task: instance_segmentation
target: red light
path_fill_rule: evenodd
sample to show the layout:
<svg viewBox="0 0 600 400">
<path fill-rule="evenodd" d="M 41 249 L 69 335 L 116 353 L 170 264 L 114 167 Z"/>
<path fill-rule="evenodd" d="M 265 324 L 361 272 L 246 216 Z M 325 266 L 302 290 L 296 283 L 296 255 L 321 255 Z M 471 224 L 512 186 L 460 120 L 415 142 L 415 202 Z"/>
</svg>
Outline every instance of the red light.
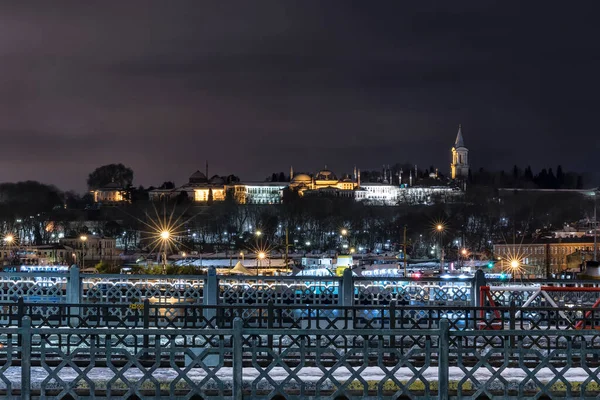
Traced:
<svg viewBox="0 0 600 400">
<path fill-rule="evenodd" d="M 420 278 L 421 276 L 421 274 L 419 273 L 415 273 L 414 276 L 416 278 Z"/>
</svg>

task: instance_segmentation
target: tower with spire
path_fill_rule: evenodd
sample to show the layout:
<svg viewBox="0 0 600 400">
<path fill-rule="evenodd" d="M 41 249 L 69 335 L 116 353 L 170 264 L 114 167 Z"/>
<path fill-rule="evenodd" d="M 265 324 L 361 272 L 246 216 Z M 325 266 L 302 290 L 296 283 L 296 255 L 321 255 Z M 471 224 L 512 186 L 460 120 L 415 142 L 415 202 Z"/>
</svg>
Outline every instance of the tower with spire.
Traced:
<svg viewBox="0 0 600 400">
<path fill-rule="evenodd" d="M 462 132 L 462 127 L 459 123 L 458 131 L 454 145 L 452 149 L 451 178 L 454 179 L 458 179 L 467 178 L 469 174 L 468 149 L 465 147 Z"/>
</svg>

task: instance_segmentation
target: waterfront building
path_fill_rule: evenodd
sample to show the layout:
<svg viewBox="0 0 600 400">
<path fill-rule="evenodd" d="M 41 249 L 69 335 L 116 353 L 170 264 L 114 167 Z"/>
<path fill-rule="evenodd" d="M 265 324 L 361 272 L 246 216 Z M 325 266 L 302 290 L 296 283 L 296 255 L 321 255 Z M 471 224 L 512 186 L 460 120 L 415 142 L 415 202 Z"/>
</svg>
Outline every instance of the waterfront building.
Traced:
<svg viewBox="0 0 600 400">
<path fill-rule="evenodd" d="M 0 262 L 4 265 L 49 265 L 66 263 L 70 260 L 73 249 L 67 246 L 59 244 L 52 244 L 48 245 L 28 246 L 5 246 L 0 249 Z"/>
<path fill-rule="evenodd" d="M 81 263 L 82 258 L 85 257 L 85 261 L 95 262 L 104 261 L 116 261 L 119 257 L 119 252 L 116 248 L 116 239 L 94 235 L 81 235 L 83 236 L 71 237 L 67 237 L 60 239 L 59 243 L 67 248 L 73 250 L 69 253 L 65 253 L 65 261 L 72 263 Z"/>
<path fill-rule="evenodd" d="M 93 198 L 95 203 L 106 205 L 115 205 L 125 203 L 130 203 L 130 199 L 129 192 L 126 188 L 123 188 L 120 184 L 115 182 L 112 182 L 102 187 L 91 191 Z"/>
<path fill-rule="evenodd" d="M 587 256 L 592 254 L 594 247 L 593 238 L 587 237 L 581 238 L 572 238 L 564 239 L 560 238 L 542 239 L 535 241 L 514 244 L 500 243 L 493 244 L 494 255 L 499 262 L 496 262 L 496 268 L 507 270 L 511 261 L 516 260 L 526 273 L 536 275 L 542 276 L 563 271 L 575 267 L 570 260 L 572 256 L 578 254 L 582 260 L 589 258 Z"/>
<path fill-rule="evenodd" d="M 464 145 L 461 125 L 452 150 L 453 160 L 451 167 L 452 181 L 443 180 L 439 177 L 437 169 L 417 183 L 417 167 L 409 171 L 403 182 L 401 170 L 394 175 L 390 167 L 385 165 L 379 182 L 361 182 L 361 171 L 355 167 L 352 175 L 344 175 L 340 178 L 326 166 L 315 174 L 295 174 L 292 166 L 290 170 L 290 182 L 248 182 L 228 183 L 222 178 L 216 175 L 208 179 L 208 164 L 205 173 L 197 171 L 190 176 L 188 182 L 181 186 L 167 189 L 163 188 L 149 190 L 149 200 L 170 199 L 184 195 L 195 203 L 206 204 L 225 200 L 228 196 L 232 196 L 238 204 L 280 204 L 283 199 L 283 194 L 286 189 L 296 191 L 300 196 L 317 197 L 343 198 L 366 202 L 371 205 L 428 204 L 454 201 L 462 195 L 462 191 L 459 187 L 465 188 L 464 184 L 469 173 L 468 150 Z"/>
<path fill-rule="evenodd" d="M 283 191 L 290 185 L 286 182 L 250 182 L 248 183 L 237 183 L 230 186 L 231 190 L 227 191 L 230 193 L 232 192 L 237 203 L 242 204 L 278 204 L 282 203 Z"/>
<path fill-rule="evenodd" d="M 207 203 L 210 201 L 223 201 L 226 196 L 226 188 L 225 181 L 220 177 L 215 175 L 208 180 L 207 175 L 198 170 L 189 177 L 187 184 L 170 189 L 153 189 L 148 192 L 150 201 L 154 201 L 164 199 L 172 199 L 185 193 L 185 196 L 195 202 Z"/>
</svg>

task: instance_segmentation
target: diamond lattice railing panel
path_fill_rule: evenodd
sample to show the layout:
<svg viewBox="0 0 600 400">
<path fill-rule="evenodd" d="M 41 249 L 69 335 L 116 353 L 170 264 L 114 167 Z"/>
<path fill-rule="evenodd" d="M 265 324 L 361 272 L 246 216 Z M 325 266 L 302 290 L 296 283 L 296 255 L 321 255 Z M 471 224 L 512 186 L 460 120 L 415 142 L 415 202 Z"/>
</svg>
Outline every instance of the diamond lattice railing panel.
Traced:
<svg viewBox="0 0 600 400">
<path fill-rule="evenodd" d="M 163 332 L 155 331 L 149 335 L 141 334 L 132 329 L 130 333 L 119 331 L 115 334 L 79 330 L 79 334 L 51 334 L 41 333 L 34 335 L 33 353 L 38 354 L 40 365 L 32 382 L 42 398 L 62 398 L 66 396 L 78 398 L 84 393 L 104 393 L 107 398 L 149 397 L 172 398 L 183 395 L 188 398 L 209 393 L 212 398 L 223 398 L 231 395 L 231 379 L 223 379 L 222 373 L 231 375 L 231 368 L 225 366 L 225 360 L 231 360 L 231 340 L 223 335 L 199 334 L 181 334 L 177 332 Z"/>
<path fill-rule="evenodd" d="M 425 373 L 432 365 L 432 355 L 438 352 L 430 338 L 397 337 L 394 344 L 388 339 L 378 335 L 360 336 L 351 336 L 347 334 L 341 335 L 331 334 L 312 336 L 289 334 L 273 338 L 274 346 L 266 346 L 266 342 L 259 336 L 244 336 L 245 353 L 250 354 L 252 369 L 248 385 L 251 398 L 269 399 L 278 394 L 284 394 L 287 399 L 302 399 L 308 396 L 321 399 L 334 399 L 345 396 L 351 399 L 369 398 L 390 399 L 406 396 L 407 398 L 432 397 L 437 389 L 436 379 L 427 378 Z"/>
</svg>

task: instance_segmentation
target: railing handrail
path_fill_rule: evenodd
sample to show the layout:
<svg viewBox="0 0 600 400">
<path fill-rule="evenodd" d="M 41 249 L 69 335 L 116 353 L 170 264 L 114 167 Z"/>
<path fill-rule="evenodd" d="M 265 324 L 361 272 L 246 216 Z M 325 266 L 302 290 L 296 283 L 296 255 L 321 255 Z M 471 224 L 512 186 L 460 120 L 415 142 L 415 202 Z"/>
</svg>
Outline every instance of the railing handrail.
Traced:
<svg viewBox="0 0 600 400">
<path fill-rule="evenodd" d="M 452 304 L 446 305 L 403 305 L 392 302 L 386 304 L 374 305 L 370 304 L 346 306 L 331 304 L 277 304 L 273 303 L 249 304 L 225 304 L 209 305 L 201 303 L 162 303 L 157 302 L 148 304 L 149 308 L 158 309 L 242 309 L 257 310 L 269 308 L 276 310 L 328 310 L 349 311 L 388 310 L 393 307 L 398 311 L 406 310 L 411 311 L 507 311 L 513 310 L 510 306 L 487 306 L 456 305 Z M 143 304 L 144 300 L 134 303 L 110 303 L 102 302 L 92 303 L 88 302 L 82 303 L 54 302 L 28 302 L 24 301 L 20 304 L 26 307 L 101 308 L 105 307 L 129 309 L 132 304 Z M 520 306 L 515 306 L 514 310 L 522 312 L 534 312 L 538 311 L 555 312 L 563 311 L 568 312 L 578 312 L 592 311 L 600 313 L 600 308 L 589 306 L 558 307 L 544 306 L 530 306 L 524 307 Z M 0 302 L 0 307 L 17 307 L 19 302 Z"/>
</svg>

